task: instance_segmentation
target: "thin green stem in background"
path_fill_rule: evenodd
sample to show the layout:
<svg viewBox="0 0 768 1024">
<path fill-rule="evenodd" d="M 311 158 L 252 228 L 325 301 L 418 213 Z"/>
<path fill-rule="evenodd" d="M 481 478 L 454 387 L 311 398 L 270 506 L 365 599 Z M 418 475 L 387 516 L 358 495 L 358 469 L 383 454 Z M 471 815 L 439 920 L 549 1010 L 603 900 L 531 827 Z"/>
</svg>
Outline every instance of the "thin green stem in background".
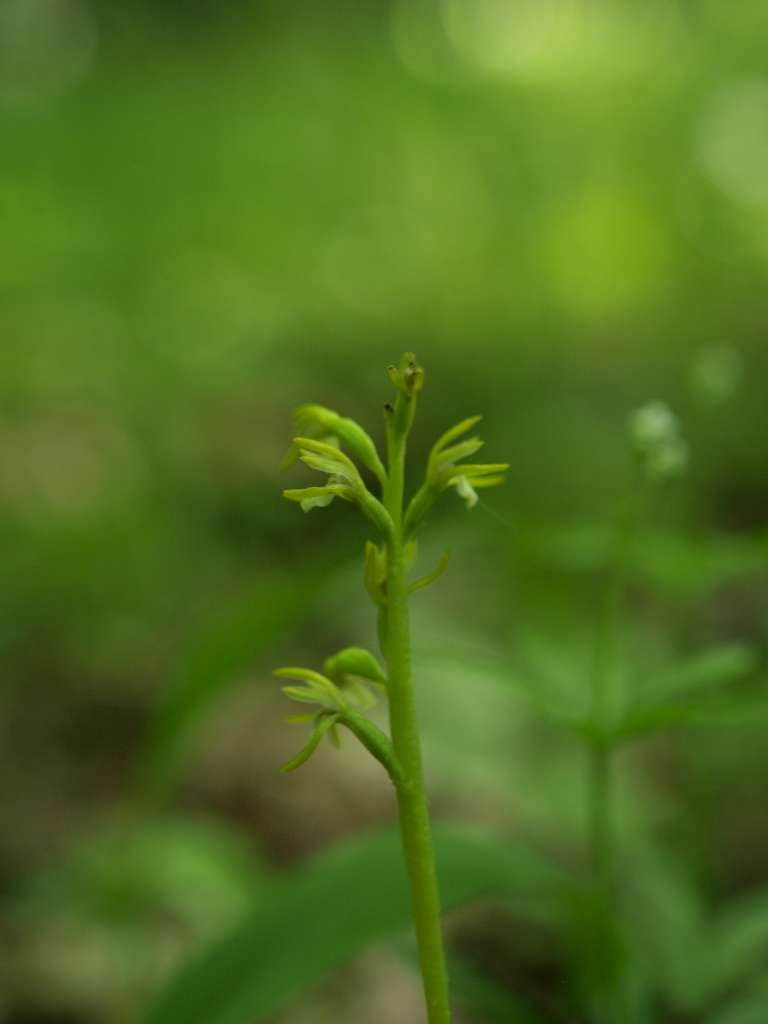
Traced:
<svg viewBox="0 0 768 1024">
<path fill-rule="evenodd" d="M 405 405 L 416 400 L 399 395 L 396 409 L 390 413 L 388 425 L 388 483 L 385 494 L 385 503 L 395 528 L 388 545 L 387 600 L 383 633 L 384 651 L 388 667 L 391 741 L 404 778 L 396 787 L 405 861 L 410 885 L 415 927 L 429 1024 L 448 1024 L 451 1018 L 439 899 L 430 824 L 422 770 L 420 744 L 412 680 L 408 585 L 406 575 L 405 540 L 403 533 L 403 503 L 406 438 L 413 410 Z"/>
<path fill-rule="evenodd" d="M 596 885 L 604 892 L 612 887 L 614 854 L 613 845 L 613 817 L 612 813 L 613 779 L 612 751 L 608 745 L 592 740 L 589 749 L 589 843 L 591 872 Z"/>
<path fill-rule="evenodd" d="M 615 546 L 609 567 L 609 575 L 598 614 L 591 685 L 591 712 L 592 730 L 588 745 L 588 784 L 587 839 L 594 900 L 593 913 L 594 926 L 593 945 L 597 975 L 594 980 L 596 988 L 603 987 L 606 1003 L 598 1012 L 598 1020 L 612 1021 L 616 1012 L 626 1016 L 626 1006 L 621 947 L 621 918 L 618 893 L 615 806 L 615 752 L 611 734 L 611 727 L 615 710 L 613 689 L 619 677 L 622 607 L 631 549 L 638 531 L 643 495 L 640 479 L 633 474 L 625 506 L 617 526 Z"/>
<path fill-rule="evenodd" d="M 613 688 L 618 680 L 621 658 L 622 607 L 632 547 L 637 536 L 645 497 L 640 476 L 633 472 L 625 502 L 616 530 L 615 544 L 610 560 L 608 577 L 598 613 L 591 681 L 591 719 L 593 726 L 589 755 L 589 835 L 590 857 L 595 878 L 606 885 L 612 873 L 614 834 L 612 819 L 613 787 L 613 747 L 610 737 L 611 727 L 615 710 Z"/>
</svg>

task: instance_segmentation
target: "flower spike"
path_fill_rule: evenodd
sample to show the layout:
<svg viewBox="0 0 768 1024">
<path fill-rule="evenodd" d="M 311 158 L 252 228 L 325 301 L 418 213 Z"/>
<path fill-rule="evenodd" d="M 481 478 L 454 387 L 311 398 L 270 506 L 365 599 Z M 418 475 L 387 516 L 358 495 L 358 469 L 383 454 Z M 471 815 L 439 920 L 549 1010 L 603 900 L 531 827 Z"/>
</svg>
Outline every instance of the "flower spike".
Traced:
<svg viewBox="0 0 768 1024">
<path fill-rule="evenodd" d="M 293 415 L 298 429 L 287 463 L 299 460 L 327 477 L 323 485 L 287 490 L 284 495 L 307 511 L 328 505 L 337 497 L 357 505 L 377 528 L 378 536 L 365 544 L 364 586 L 377 608 L 379 643 L 387 669 L 366 649 L 347 646 L 324 661 L 322 671 L 292 667 L 280 669 L 276 675 L 292 681 L 282 691 L 311 712 L 290 717 L 312 728 L 303 748 L 282 769 L 288 772 L 306 763 L 325 737 L 337 745 L 339 728 L 346 727 L 385 768 L 394 785 L 398 801 L 404 853 L 413 902 L 426 1007 L 431 1024 L 449 1024 L 451 1016 L 440 917 L 440 908 L 423 775 L 411 669 L 409 610 L 410 595 L 437 580 L 449 562 L 445 553 L 432 571 L 409 582 L 410 568 L 418 553 L 414 532 L 439 494 L 452 487 L 471 509 L 478 501 L 476 489 L 501 484 L 507 465 L 469 462 L 483 446 L 481 438 L 467 435 L 481 417 L 466 418 L 442 434 L 431 450 L 424 483 L 407 506 L 404 501 L 408 441 L 425 375 L 411 352 L 387 370 L 395 390 L 394 399 L 384 405 L 388 463 L 384 468 L 372 440 L 357 424 L 320 405 L 300 406 Z M 388 701 L 390 736 L 366 717 L 363 710 L 375 702 L 370 686 L 384 690 Z M 369 491 L 357 466 L 368 468 L 381 484 L 380 499 Z"/>
<path fill-rule="evenodd" d="M 281 773 L 289 773 L 306 763 L 319 745 L 325 733 L 332 729 L 339 719 L 339 715 L 320 715 L 316 720 L 316 726 L 308 742 L 303 749 L 281 768 Z"/>
</svg>

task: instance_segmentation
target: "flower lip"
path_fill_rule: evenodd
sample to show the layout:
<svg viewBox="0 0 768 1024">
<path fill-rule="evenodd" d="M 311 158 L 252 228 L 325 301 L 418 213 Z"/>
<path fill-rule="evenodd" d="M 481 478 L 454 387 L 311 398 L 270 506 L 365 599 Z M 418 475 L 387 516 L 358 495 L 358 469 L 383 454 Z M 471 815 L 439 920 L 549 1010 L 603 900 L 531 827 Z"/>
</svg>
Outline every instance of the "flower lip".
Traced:
<svg viewBox="0 0 768 1024">
<path fill-rule="evenodd" d="M 473 488 L 468 478 L 462 474 L 457 477 L 454 481 L 458 495 L 464 500 L 467 508 L 471 509 L 478 503 L 478 496 L 476 492 Z"/>
</svg>

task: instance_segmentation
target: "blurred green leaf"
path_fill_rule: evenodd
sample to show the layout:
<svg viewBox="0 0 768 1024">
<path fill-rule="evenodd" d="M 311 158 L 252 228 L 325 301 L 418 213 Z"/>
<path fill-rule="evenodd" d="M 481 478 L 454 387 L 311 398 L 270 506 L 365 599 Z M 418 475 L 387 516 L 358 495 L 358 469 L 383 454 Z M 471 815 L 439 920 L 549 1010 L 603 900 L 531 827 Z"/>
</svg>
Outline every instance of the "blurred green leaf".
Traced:
<svg viewBox="0 0 768 1024">
<path fill-rule="evenodd" d="M 707 1017 L 706 1024 L 764 1024 L 768 1018 L 768 986 L 762 979 L 756 986 L 744 995 L 738 996 L 722 1008 Z"/>
<path fill-rule="evenodd" d="M 17 905 L 22 912 L 33 917 L 52 914 L 103 923 L 114 928 L 145 925 L 151 920 L 181 920 L 200 935 L 223 925 L 230 925 L 269 877 L 266 868 L 233 832 L 213 822 L 165 817 L 132 826 L 106 830 L 82 837 L 58 864 L 31 876 L 18 895 Z"/>
<path fill-rule="evenodd" d="M 448 680 L 460 679 L 463 686 L 476 686 L 489 683 L 501 691 L 523 701 L 540 715 L 557 725 L 578 730 L 581 726 L 579 695 L 572 688 L 570 692 L 566 691 L 560 680 L 553 681 L 543 673 L 539 675 L 533 670 L 521 669 L 500 657 L 495 659 L 486 652 L 465 654 L 451 650 L 447 656 L 427 654 L 419 657 L 419 669 Z"/>
<path fill-rule="evenodd" d="M 667 728 L 683 725 L 743 725 L 768 724 L 768 699 L 755 699 L 751 696 L 744 699 L 712 699 L 694 703 L 664 704 L 633 711 L 624 717 L 611 731 L 611 738 L 615 740 L 626 740 Z"/>
<path fill-rule="evenodd" d="M 689 694 L 693 691 L 725 684 L 748 675 L 756 669 L 758 662 L 756 654 L 747 646 L 740 644 L 726 644 L 704 651 L 673 665 L 651 677 L 643 687 L 640 702 L 654 702 L 661 698 L 668 698 L 682 693 Z"/>
<path fill-rule="evenodd" d="M 241 674 L 283 631 L 299 622 L 316 599 L 321 573 L 305 571 L 299 584 L 284 578 L 270 579 L 207 626 L 183 661 L 160 704 L 140 766 L 140 783 L 143 794 L 152 798 L 159 798 L 172 787 L 180 772 L 196 730 L 214 703 L 238 681 Z"/>
<path fill-rule="evenodd" d="M 714 537 L 652 529 L 643 531 L 637 538 L 628 555 L 628 568 L 632 576 L 645 579 L 655 588 L 662 590 L 687 591 L 706 590 L 720 583 L 765 569 L 768 564 L 768 534 L 762 532 L 747 536 L 722 535 Z M 521 543 L 542 560 L 559 568 L 577 572 L 602 570 L 610 564 L 615 552 L 615 528 L 601 523 L 563 523 L 529 528 L 523 532 Z"/>
<path fill-rule="evenodd" d="M 768 890 L 763 888 L 735 902 L 716 915 L 708 907 L 697 885 L 690 862 L 682 856 L 663 851 L 652 843 L 634 851 L 627 871 L 632 880 L 627 889 L 632 927 L 627 933 L 633 957 L 647 963 L 666 1002 L 675 1009 L 687 1013 L 699 1013 L 721 1000 L 729 993 L 742 990 L 750 978 L 759 977 L 768 962 Z M 767 1006 L 764 991 L 761 1003 L 754 993 L 744 1000 L 743 1007 Z M 742 1007 L 740 1000 L 727 1011 Z M 720 1015 L 711 1018 L 720 1023 Z"/>
<path fill-rule="evenodd" d="M 449 963 L 451 990 L 456 1000 L 463 1008 L 485 1024 L 536 1024 L 538 1019 L 519 997 L 490 978 L 480 973 L 464 959 L 457 957 L 451 957 Z"/>
<path fill-rule="evenodd" d="M 283 878 L 262 900 L 250 917 L 224 940 L 196 957 L 175 976 L 145 1017 L 144 1024 L 254 1024 L 287 1003 L 368 946 L 395 936 L 410 927 L 411 914 L 398 833 L 386 830 L 328 852 Z M 448 827 L 437 827 L 435 834 L 443 906 L 448 909 L 482 896 L 519 889 L 528 891 L 533 882 L 547 877 L 535 860 L 510 854 L 494 837 Z"/>
<path fill-rule="evenodd" d="M 762 889 L 743 898 L 720 913 L 713 930 L 712 941 L 708 944 L 709 960 L 707 975 L 709 982 L 709 990 L 714 996 L 738 985 L 758 973 L 764 973 L 768 965 L 768 889 Z M 762 994 L 762 1005 L 768 1020 L 768 987 L 764 987 Z"/>
<path fill-rule="evenodd" d="M 677 852 L 664 848 L 647 838 L 627 848 L 624 869 L 625 901 L 625 919 L 632 924 L 625 931 L 630 957 L 640 971 L 645 972 L 652 980 L 654 990 L 661 993 L 666 1003 L 678 1009 L 686 1009 L 698 1005 L 702 979 L 702 954 L 707 942 L 707 917 L 705 903 L 690 862 Z"/>
<path fill-rule="evenodd" d="M 754 725 L 763 726 L 768 725 L 768 695 L 757 698 L 752 695 L 748 698 L 707 702 L 707 704 L 700 706 L 697 713 L 691 718 L 695 724 L 708 725 L 718 724 L 737 727 Z"/>
<path fill-rule="evenodd" d="M 753 673 L 759 664 L 754 652 L 744 645 L 730 644 L 719 646 L 691 657 L 651 677 L 641 695 L 610 730 L 610 737 L 615 740 L 624 740 L 678 725 L 689 724 L 723 724 L 736 721 L 754 721 L 754 695 L 719 698 L 698 697 L 699 691 L 728 684 Z M 758 700 L 757 705 L 757 718 L 765 718 L 768 713 L 768 700 L 764 710 Z"/>
</svg>

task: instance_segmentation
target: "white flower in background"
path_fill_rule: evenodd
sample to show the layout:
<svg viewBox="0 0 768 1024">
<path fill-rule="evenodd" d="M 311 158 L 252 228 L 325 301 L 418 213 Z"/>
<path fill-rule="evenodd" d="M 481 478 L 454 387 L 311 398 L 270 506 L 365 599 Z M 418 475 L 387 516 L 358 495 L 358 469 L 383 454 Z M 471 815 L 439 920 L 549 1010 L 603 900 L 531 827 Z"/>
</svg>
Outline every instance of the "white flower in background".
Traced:
<svg viewBox="0 0 768 1024">
<path fill-rule="evenodd" d="M 685 469 L 688 463 L 688 447 L 681 435 L 679 421 L 677 417 L 665 402 L 653 401 L 641 407 L 630 415 L 628 425 L 632 446 L 641 464 L 650 478 L 659 480 L 673 478 L 680 475 Z"/>
</svg>

